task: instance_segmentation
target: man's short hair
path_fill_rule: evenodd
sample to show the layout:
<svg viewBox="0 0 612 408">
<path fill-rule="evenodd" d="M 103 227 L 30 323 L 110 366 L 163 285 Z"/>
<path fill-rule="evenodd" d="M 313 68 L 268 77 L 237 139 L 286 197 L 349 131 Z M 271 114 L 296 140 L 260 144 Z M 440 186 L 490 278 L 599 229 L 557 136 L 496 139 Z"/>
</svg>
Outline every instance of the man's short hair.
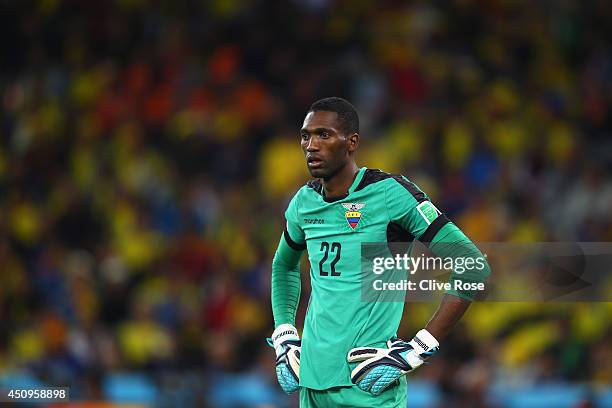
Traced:
<svg viewBox="0 0 612 408">
<path fill-rule="evenodd" d="M 343 131 L 348 134 L 359 133 L 359 117 L 353 105 L 345 99 L 338 97 L 329 97 L 318 100 L 311 105 L 308 112 L 327 111 L 336 112 L 337 114 L 338 120 Z"/>
</svg>

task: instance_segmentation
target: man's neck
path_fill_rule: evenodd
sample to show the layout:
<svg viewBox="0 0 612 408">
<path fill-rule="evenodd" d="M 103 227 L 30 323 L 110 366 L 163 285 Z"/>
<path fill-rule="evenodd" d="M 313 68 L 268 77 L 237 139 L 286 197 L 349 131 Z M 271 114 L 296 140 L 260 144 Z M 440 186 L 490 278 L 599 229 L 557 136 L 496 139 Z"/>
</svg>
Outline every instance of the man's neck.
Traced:
<svg viewBox="0 0 612 408">
<path fill-rule="evenodd" d="M 323 179 L 322 182 L 326 197 L 338 197 L 347 193 L 354 180 L 359 169 L 355 162 L 351 162 L 344 166 L 341 170 L 328 180 Z"/>
</svg>

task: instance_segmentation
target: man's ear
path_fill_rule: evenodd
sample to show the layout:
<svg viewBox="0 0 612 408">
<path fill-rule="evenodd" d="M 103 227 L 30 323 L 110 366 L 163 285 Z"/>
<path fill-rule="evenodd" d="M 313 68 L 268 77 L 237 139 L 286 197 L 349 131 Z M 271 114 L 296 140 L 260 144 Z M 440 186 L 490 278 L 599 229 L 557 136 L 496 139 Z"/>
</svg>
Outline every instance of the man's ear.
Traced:
<svg viewBox="0 0 612 408">
<path fill-rule="evenodd" d="M 359 139 L 360 137 L 358 133 L 354 133 L 348 136 L 348 149 L 349 153 L 352 153 L 356 151 L 359 145 Z"/>
</svg>

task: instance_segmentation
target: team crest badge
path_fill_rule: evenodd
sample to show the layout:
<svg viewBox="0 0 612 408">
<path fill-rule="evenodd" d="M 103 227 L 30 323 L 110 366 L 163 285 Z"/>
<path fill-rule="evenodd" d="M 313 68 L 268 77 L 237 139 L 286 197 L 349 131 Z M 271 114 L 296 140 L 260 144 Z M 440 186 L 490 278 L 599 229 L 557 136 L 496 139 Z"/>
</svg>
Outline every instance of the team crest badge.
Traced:
<svg viewBox="0 0 612 408">
<path fill-rule="evenodd" d="M 360 211 L 365 205 L 365 203 L 342 203 L 342 205 L 346 210 L 345 217 L 349 225 L 352 229 L 355 229 L 359 222 L 361 218 L 362 214 Z"/>
</svg>

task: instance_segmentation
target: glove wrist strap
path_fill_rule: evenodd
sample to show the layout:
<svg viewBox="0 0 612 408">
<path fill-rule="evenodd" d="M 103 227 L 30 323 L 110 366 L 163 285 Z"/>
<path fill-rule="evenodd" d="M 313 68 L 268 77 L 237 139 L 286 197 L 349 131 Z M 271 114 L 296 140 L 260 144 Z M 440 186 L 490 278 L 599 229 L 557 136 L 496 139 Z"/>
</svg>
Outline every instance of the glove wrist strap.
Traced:
<svg viewBox="0 0 612 408">
<path fill-rule="evenodd" d="M 277 355 L 278 355 L 281 350 L 283 343 L 289 340 L 299 340 L 299 336 L 297 330 L 293 325 L 285 323 L 278 326 L 274 331 L 271 337 L 272 343 Z"/>
<path fill-rule="evenodd" d="M 430 351 L 435 348 L 439 348 L 439 343 L 432 334 L 425 329 L 421 329 L 414 337 L 410 342 L 410 344 L 419 355 Z"/>
</svg>

